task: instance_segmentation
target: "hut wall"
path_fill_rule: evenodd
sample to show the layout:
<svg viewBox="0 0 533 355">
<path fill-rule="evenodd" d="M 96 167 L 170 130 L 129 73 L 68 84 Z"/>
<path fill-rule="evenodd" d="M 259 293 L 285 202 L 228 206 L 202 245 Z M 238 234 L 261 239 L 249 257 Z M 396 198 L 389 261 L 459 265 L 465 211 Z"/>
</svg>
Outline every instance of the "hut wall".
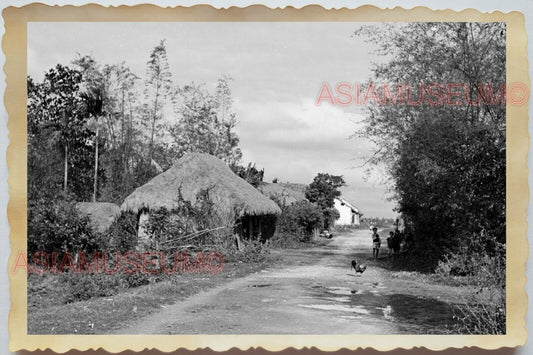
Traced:
<svg viewBox="0 0 533 355">
<path fill-rule="evenodd" d="M 146 225 L 149 219 L 149 215 L 148 211 L 144 210 L 139 214 L 138 229 L 138 239 L 137 248 L 141 248 L 146 245 L 149 244 L 149 236 L 146 230 Z"/>
<path fill-rule="evenodd" d="M 235 232 L 242 236 L 243 239 L 254 240 L 258 240 L 265 241 L 271 238 L 275 234 L 276 219 L 276 215 L 266 215 L 252 216 L 246 215 L 239 220 L 235 229 Z"/>
</svg>

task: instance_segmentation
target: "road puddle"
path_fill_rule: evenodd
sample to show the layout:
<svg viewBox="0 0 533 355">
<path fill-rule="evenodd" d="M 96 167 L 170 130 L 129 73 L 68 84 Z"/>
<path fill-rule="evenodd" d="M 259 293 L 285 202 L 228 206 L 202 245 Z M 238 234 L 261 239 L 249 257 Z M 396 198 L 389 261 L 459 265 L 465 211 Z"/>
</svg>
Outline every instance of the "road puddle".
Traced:
<svg viewBox="0 0 533 355">
<path fill-rule="evenodd" d="M 392 322 L 396 321 L 395 320 L 394 316 L 392 316 L 392 307 L 389 305 L 385 306 L 387 307 L 381 308 L 381 309 L 383 313 L 383 317 L 387 320 Z"/>
<path fill-rule="evenodd" d="M 370 283 L 370 290 L 358 290 L 345 287 L 327 287 L 322 290 L 315 289 L 311 292 L 316 293 L 312 298 L 316 300 L 319 299 L 327 303 L 309 304 L 300 304 L 299 306 L 311 309 L 344 313 L 342 317 L 348 319 L 358 319 L 370 317 L 387 321 L 398 325 L 414 334 L 432 333 L 437 334 L 449 333 L 457 321 L 454 317 L 454 305 L 442 301 L 436 298 L 429 298 L 404 294 L 384 294 L 376 289 L 386 288 L 380 283 Z"/>
<path fill-rule="evenodd" d="M 302 307 L 328 311 L 335 311 L 355 313 L 362 314 L 369 314 L 370 312 L 366 309 L 362 307 L 348 305 L 334 304 L 313 304 L 309 305 L 298 305 Z"/>
<path fill-rule="evenodd" d="M 395 323 L 402 323 L 407 325 L 416 333 L 430 333 L 437 334 L 450 332 L 458 321 L 454 317 L 454 304 L 450 304 L 434 298 L 428 298 L 417 296 L 401 294 L 392 294 L 384 297 L 387 305 L 391 309 L 388 314 Z"/>
<path fill-rule="evenodd" d="M 352 302 L 351 301 L 349 297 L 325 297 L 321 299 L 337 302 L 341 302 L 346 303 Z"/>
</svg>

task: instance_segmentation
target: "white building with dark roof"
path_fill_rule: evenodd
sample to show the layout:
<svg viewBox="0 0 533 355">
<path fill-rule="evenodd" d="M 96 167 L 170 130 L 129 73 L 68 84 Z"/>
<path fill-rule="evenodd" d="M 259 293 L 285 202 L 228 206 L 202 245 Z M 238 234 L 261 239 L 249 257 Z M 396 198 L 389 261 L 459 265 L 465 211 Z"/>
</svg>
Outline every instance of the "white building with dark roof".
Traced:
<svg viewBox="0 0 533 355">
<path fill-rule="evenodd" d="M 334 201 L 334 208 L 338 210 L 340 216 L 335 222 L 336 225 L 349 225 L 358 226 L 360 223 L 360 218 L 362 214 L 359 209 L 347 201 L 341 198 L 336 198 Z"/>
</svg>

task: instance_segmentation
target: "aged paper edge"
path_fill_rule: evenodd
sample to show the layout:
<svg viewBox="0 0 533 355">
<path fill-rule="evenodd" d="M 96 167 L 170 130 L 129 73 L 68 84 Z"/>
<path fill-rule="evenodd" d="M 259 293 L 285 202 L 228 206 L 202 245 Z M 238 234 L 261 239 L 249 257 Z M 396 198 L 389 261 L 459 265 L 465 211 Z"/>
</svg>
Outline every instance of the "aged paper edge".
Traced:
<svg viewBox="0 0 533 355">
<path fill-rule="evenodd" d="M 252 21 L 381 22 L 446 21 L 507 22 L 507 83 L 521 82 L 530 87 L 528 72 L 527 41 L 524 15 L 518 12 L 504 13 L 500 12 L 482 13 L 474 9 L 467 9 L 460 12 L 449 10 L 433 10 L 420 6 L 409 10 L 398 7 L 384 10 L 374 6 L 363 6 L 356 9 L 345 8 L 328 10 L 318 5 L 311 5 L 298 9 L 291 7 L 273 9 L 259 4 L 243 8 L 216 9 L 208 4 L 189 7 L 163 8 L 153 5 L 106 7 L 94 4 L 79 6 L 51 6 L 40 4 L 31 4 L 23 7 L 7 7 L 3 12 L 6 33 L 1 43 L 6 57 L 5 71 L 7 85 L 4 102 L 9 118 L 8 125 L 10 142 L 7 152 L 9 193 L 8 218 L 10 225 L 11 253 L 8 262 L 10 284 L 9 347 L 10 351 L 48 349 L 62 353 L 71 349 L 84 350 L 102 348 L 111 352 L 130 350 L 156 349 L 167 352 L 182 348 L 190 350 L 209 347 L 217 352 L 237 348 L 242 350 L 259 347 L 272 351 L 279 351 L 290 347 L 298 349 L 314 347 L 327 351 L 342 349 L 371 348 L 382 351 L 400 348 L 424 347 L 433 350 L 476 346 L 485 349 L 493 349 L 523 345 L 527 338 L 526 322 L 527 302 L 525 269 L 528 253 L 526 212 L 529 198 L 527 155 L 529 149 L 528 118 L 528 106 L 507 106 L 507 184 L 506 188 L 507 212 L 507 331 L 505 335 L 246 335 L 27 335 L 27 291 L 26 274 L 22 272 L 11 273 L 18 252 L 26 252 L 27 208 L 26 84 L 27 62 L 27 22 L 93 21 L 97 22 L 130 21 L 166 22 L 181 21 Z"/>
</svg>

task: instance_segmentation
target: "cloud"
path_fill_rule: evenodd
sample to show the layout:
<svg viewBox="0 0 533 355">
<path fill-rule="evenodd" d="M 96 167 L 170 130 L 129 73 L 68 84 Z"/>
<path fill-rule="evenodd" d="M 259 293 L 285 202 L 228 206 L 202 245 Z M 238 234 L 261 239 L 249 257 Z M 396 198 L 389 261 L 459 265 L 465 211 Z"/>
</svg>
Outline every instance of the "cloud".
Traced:
<svg viewBox="0 0 533 355">
<path fill-rule="evenodd" d="M 309 183 L 319 171 L 344 176 L 349 186 L 342 193 L 369 216 L 392 215 L 391 204 L 385 201 L 384 186 L 370 184 L 363 179 L 364 169 L 357 157 L 369 156 L 373 146 L 368 140 L 348 138 L 360 128 L 357 122 L 363 118 L 354 107 L 342 107 L 325 104 L 316 107 L 315 101 L 322 83 L 327 82 L 331 85 L 341 82 L 363 82 L 368 76 L 371 61 L 375 59 L 370 53 L 371 48 L 359 38 L 350 36 L 359 24 L 344 22 L 315 23 L 293 22 L 217 22 L 207 23 L 181 22 L 107 23 L 58 22 L 54 23 L 29 23 L 28 28 L 28 73 L 40 81 L 44 72 L 58 63 L 67 64 L 79 53 L 93 55 L 100 64 L 112 64 L 124 61 L 137 74 L 143 78 L 150 52 L 162 39 L 166 39 L 167 53 L 175 84 L 182 85 L 192 82 L 205 83 L 209 90 L 224 73 L 234 78 L 231 86 L 238 122 L 237 129 L 245 163 L 252 161 L 265 170 L 266 180 L 276 177 L 284 181 Z"/>
<path fill-rule="evenodd" d="M 371 146 L 369 142 L 350 138 L 359 128 L 362 115 L 346 112 L 342 108 L 328 105 L 316 106 L 313 100 L 309 98 L 304 98 L 293 102 L 278 102 L 271 104 L 266 104 L 262 102 L 236 102 L 235 106 L 239 123 L 237 130 L 241 138 L 241 144 L 244 150 L 253 152 L 254 156 L 270 156 L 273 151 L 284 151 L 286 157 L 294 157 L 294 162 L 304 158 L 311 159 L 314 163 L 319 162 L 325 164 L 336 156 L 337 164 L 346 168 L 355 165 L 351 160 L 359 153 L 369 153 Z"/>
</svg>

